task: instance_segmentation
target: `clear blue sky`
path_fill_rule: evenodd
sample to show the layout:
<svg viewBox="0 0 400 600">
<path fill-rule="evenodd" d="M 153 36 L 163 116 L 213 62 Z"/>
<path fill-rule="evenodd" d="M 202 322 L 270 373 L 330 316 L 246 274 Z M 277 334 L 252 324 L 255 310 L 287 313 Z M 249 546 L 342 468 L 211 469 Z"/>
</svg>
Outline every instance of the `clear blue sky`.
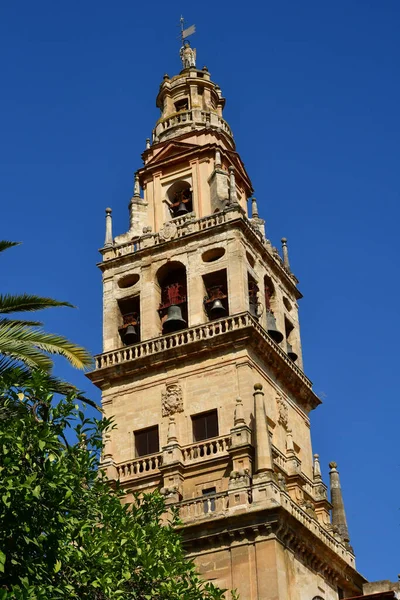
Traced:
<svg viewBox="0 0 400 600">
<path fill-rule="evenodd" d="M 198 31 L 193 38 L 200 67 L 206 64 L 228 100 L 225 115 L 234 132 L 237 145 L 251 177 L 270 238 L 276 246 L 282 236 L 288 237 L 291 264 L 300 281 L 302 336 L 306 371 L 324 403 L 312 416 L 314 452 L 319 452 L 327 481 L 329 460 L 338 461 L 352 541 L 356 551 L 358 569 L 369 579 L 397 578 L 399 570 L 400 498 L 399 416 L 399 282 L 398 273 L 400 94 L 399 0 L 366 0 L 253 2 L 191 3 L 185 13 L 182 2 L 80 1 L 21 0 L 0 5 L 0 167 L 1 237 L 24 242 L 1 258 L 2 288 L 10 292 L 27 291 L 69 300 L 80 308 L 76 311 L 61 309 L 45 314 L 46 328 L 63 334 L 97 352 L 101 349 L 101 277 L 96 265 L 104 238 L 104 208 L 110 204 L 114 212 L 114 234 L 126 231 L 134 171 L 141 166 L 140 155 L 158 115 L 154 99 L 164 73 L 175 74 L 179 69 L 177 25 L 182 10 L 189 24 L 195 21 Z M 75 382 L 97 400 L 100 394 L 84 377 L 58 361 L 57 373 Z"/>
</svg>

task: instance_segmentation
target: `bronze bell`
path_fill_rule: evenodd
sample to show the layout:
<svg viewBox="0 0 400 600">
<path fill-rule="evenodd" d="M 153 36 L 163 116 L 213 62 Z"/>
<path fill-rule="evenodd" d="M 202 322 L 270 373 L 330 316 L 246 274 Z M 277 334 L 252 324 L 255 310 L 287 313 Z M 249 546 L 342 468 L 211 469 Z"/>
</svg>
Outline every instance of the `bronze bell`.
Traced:
<svg viewBox="0 0 400 600">
<path fill-rule="evenodd" d="M 210 309 L 209 308 L 209 313 L 212 318 L 219 318 L 225 316 L 226 312 L 226 310 L 223 304 L 219 298 L 215 299 Z"/>
<path fill-rule="evenodd" d="M 297 360 L 298 356 L 293 350 L 292 345 L 287 342 L 287 354 L 290 359 L 294 362 Z"/>
<path fill-rule="evenodd" d="M 282 342 L 283 338 L 283 334 L 279 331 L 277 330 L 275 318 L 272 312 L 267 312 L 267 332 L 272 339 L 277 343 L 278 343 Z"/>
<path fill-rule="evenodd" d="M 178 216 L 183 216 L 187 214 L 188 214 L 189 211 L 188 210 L 185 203 L 181 201 L 175 213 L 177 217 Z"/>
<path fill-rule="evenodd" d="M 184 320 L 182 316 L 182 312 L 180 306 L 176 305 L 172 305 L 168 307 L 167 318 L 163 324 L 163 333 L 171 333 L 179 330 L 184 328 L 187 324 L 185 320 Z"/>
<path fill-rule="evenodd" d="M 134 344 L 137 340 L 138 339 L 138 335 L 134 325 L 130 324 L 131 325 L 128 325 L 124 334 L 123 339 L 125 345 L 130 345 Z"/>
</svg>

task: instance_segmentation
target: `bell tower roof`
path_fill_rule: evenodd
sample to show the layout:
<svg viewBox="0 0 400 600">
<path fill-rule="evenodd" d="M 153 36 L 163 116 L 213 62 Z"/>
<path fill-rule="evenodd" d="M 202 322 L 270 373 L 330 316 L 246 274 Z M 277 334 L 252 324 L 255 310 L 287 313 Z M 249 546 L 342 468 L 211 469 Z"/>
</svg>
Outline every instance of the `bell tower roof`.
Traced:
<svg viewBox="0 0 400 600">
<path fill-rule="evenodd" d="M 226 139 L 227 144 L 231 149 L 235 148 L 232 132 L 228 124 L 223 118 L 223 109 L 225 105 L 225 99 L 218 84 L 212 82 L 207 67 L 198 70 L 194 65 L 186 67 L 177 75 L 171 78 L 166 74 L 163 78 L 156 100 L 156 105 L 161 110 L 161 115 L 153 131 L 153 144 L 180 136 L 185 133 L 194 130 L 209 129 L 221 132 Z"/>
</svg>

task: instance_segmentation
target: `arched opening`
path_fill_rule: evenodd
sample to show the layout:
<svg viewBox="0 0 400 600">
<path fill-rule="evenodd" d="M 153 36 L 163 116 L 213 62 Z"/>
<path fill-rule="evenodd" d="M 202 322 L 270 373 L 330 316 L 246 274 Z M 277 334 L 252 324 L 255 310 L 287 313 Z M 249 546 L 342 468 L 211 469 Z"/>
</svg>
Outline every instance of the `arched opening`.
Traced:
<svg viewBox="0 0 400 600">
<path fill-rule="evenodd" d="M 249 310 L 252 315 L 253 316 L 258 319 L 261 315 L 260 308 L 259 297 L 258 299 L 259 288 L 257 283 L 253 276 L 248 272 L 248 290 Z"/>
<path fill-rule="evenodd" d="M 265 275 L 264 280 L 264 292 L 266 311 L 266 326 L 267 332 L 272 339 L 278 344 L 282 341 L 284 336 L 277 328 L 276 320 L 274 314 L 274 309 L 276 305 L 276 299 L 275 288 L 271 279 L 268 275 Z"/>
<path fill-rule="evenodd" d="M 186 328 L 188 323 L 187 296 L 187 289 L 186 270 L 184 265 L 177 261 L 173 261 L 167 263 L 160 268 L 157 274 L 157 278 L 160 289 L 160 302 L 158 310 L 161 322 L 162 332 L 164 334 L 171 333 Z"/>
<path fill-rule="evenodd" d="M 169 207 L 172 218 L 181 217 L 193 211 L 192 191 L 190 183 L 186 181 L 177 181 L 167 190 L 167 196 L 169 203 Z"/>
<path fill-rule="evenodd" d="M 134 296 L 118 300 L 118 305 L 120 314 L 118 331 L 122 342 L 125 346 L 129 346 L 140 341 L 140 298 L 139 294 Z"/>
<path fill-rule="evenodd" d="M 229 314 L 228 290 L 227 281 L 227 273 L 225 268 L 221 270 L 203 275 L 204 291 L 205 289 L 204 304 L 205 311 L 210 321 L 211 320 L 222 318 Z"/>
<path fill-rule="evenodd" d="M 285 331 L 287 351 L 288 357 L 294 362 L 297 360 L 298 356 L 293 347 L 294 343 L 294 326 L 289 319 L 285 315 Z"/>
</svg>

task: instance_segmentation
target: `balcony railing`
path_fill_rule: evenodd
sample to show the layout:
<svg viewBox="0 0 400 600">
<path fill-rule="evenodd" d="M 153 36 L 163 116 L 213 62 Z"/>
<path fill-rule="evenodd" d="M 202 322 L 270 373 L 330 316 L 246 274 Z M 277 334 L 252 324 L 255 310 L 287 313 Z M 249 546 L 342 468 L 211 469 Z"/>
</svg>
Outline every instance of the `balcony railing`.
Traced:
<svg viewBox="0 0 400 600">
<path fill-rule="evenodd" d="M 139 458 L 116 465 L 118 477 L 121 481 L 138 477 L 142 477 L 151 474 L 159 473 L 160 467 L 162 464 L 162 454 L 160 453 Z"/>
<path fill-rule="evenodd" d="M 176 504 L 179 511 L 179 515 L 183 522 L 186 522 L 198 519 L 220 517 L 229 507 L 229 499 L 227 491 L 226 492 L 210 495 L 205 495 L 201 497 L 183 501 Z"/>
<path fill-rule="evenodd" d="M 188 346 L 197 342 L 217 337 L 250 327 L 255 329 L 263 339 L 297 375 L 308 388 L 312 387 L 311 382 L 304 374 L 289 358 L 285 352 L 272 340 L 264 329 L 250 313 L 246 312 L 202 324 L 168 335 L 162 336 L 130 346 L 95 356 L 95 370 L 125 364 L 149 356 L 183 346 Z"/>
<path fill-rule="evenodd" d="M 183 463 L 199 462 L 199 460 L 218 457 L 219 456 L 227 456 L 231 440 L 230 436 L 221 436 L 223 437 L 214 438 L 195 443 L 182 448 Z"/>
<path fill-rule="evenodd" d="M 186 126 L 190 127 L 194 125 L 202 127 L 207 126 L 220 129 L 233 138 L 232 131 L 226 121 L 215 112 L 200 110 L 202 109 L 191 109 L 184 111 L 180 111 L 166 118 L 160 119 L 155 128 L 154 133 L 154 138 L 161 140 L 165 137 L 169 137 L 167 134 L 175 128 L 181 128 Z"/>
<path fill-rule="evenodd" d="M 227 219 L 225 211 L 197 219 L 193 213 L 168 221 L 168 223 L 173 223 L 177 228 L 175 237 L 179 238 L 189 233 L 202 231 L 221 224 L 225 223 Z M 111 247 L 107 247 L 103 252 L 104 256 L 104 260 L 108 260 L 124 256 L 141 250 L 148 247 L 162 243 L 166 241 L 164 237 L 158 233 L 148 233 L 135 240 L 127 242 Z"/>
</svg>

